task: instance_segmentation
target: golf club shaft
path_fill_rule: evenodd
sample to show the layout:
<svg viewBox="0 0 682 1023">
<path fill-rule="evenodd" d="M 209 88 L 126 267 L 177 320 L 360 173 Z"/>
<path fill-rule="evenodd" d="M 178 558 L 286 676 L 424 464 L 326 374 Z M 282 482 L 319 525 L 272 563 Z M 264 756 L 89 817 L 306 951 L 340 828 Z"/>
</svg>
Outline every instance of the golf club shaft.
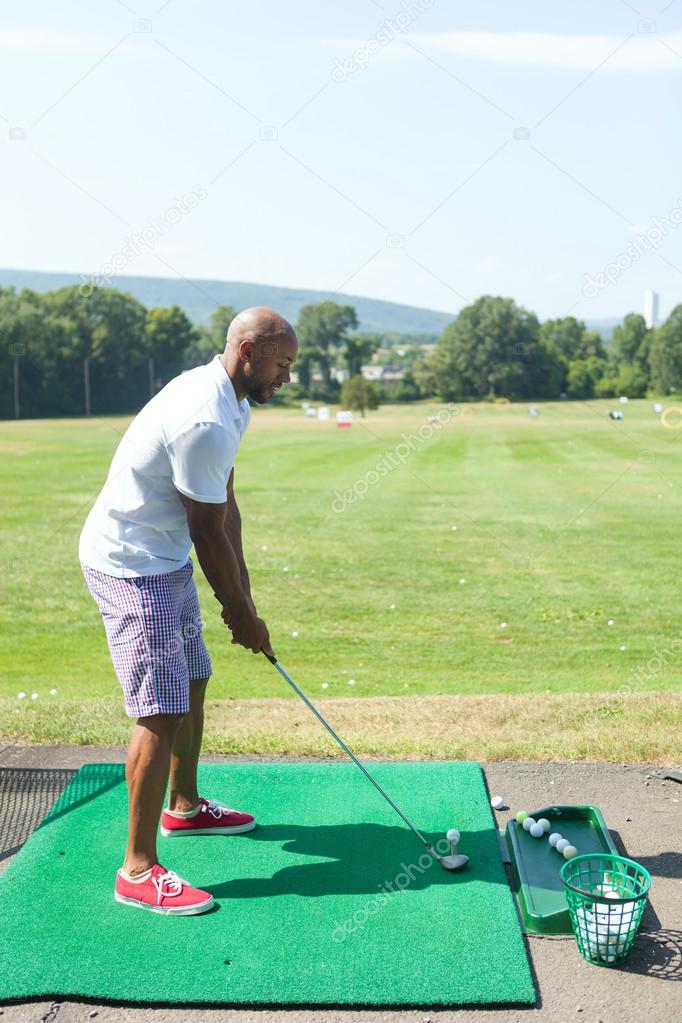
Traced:
<svg viewBox="0 0 682 1023">
<path fill-rule="evenodd" d="M 265 654 L 268 659 L 276 668 L 281 675 L 289 684 L 341 747 L 395 811 L 405 822 L 431 854 L 436 858 L 437 855 L 425 838 L 412 822 L 391 798 L 355 755 L 288 673 L 275 657 Z"/>
</svg>

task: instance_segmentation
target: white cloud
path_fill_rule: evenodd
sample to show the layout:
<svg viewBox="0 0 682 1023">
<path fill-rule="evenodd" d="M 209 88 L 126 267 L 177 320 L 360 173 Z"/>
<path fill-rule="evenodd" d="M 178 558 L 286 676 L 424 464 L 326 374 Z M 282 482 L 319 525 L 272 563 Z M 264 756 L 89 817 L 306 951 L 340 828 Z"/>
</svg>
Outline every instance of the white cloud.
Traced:
<svg viewBox="0 0 682 1023">
<path fill-rule="evenodd" d="M 78 53 L 88 53 L 100 55 L 116 43 L 116 39 L 104 36 L 71 33 L 53 29 L 37 29 L 25 27 L 9 27 L 0 25 L 0 50 L 7 52 L 15 52 L 63 55 Z"/>
<path fill-rule="evenodd" d="M 654 34 L 637 34 L 626 41 L 626 36 L 596 35 L 565 35 L 530 32 L 472 32 L 464 31 L 422 35 L 414 38 L 432 47 L 467 58 L 502 63 L 553 67 L 585 71 L 591 71 L 609 56 L 602 70 L 615 72 L 682 71 L 682 33 Z"/>
</svg>

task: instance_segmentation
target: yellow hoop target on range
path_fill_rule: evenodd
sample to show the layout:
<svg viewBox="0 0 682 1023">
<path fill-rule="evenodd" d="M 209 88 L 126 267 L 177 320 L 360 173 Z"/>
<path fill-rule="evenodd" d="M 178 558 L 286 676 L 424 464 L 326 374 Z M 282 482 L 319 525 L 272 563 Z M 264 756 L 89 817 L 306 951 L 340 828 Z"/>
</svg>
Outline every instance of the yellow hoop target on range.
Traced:
<svg viewBox="0 0 682 1023">
<path fill-rule="evenodd" d="M 682 406 L 668 406 L 661 414 L 660 419 L 662 424 L 669 429 L 676 429 L 682 427 Z M 669 416 L 675 416 L 675 420 L 669 420 Z"/>
</svg>

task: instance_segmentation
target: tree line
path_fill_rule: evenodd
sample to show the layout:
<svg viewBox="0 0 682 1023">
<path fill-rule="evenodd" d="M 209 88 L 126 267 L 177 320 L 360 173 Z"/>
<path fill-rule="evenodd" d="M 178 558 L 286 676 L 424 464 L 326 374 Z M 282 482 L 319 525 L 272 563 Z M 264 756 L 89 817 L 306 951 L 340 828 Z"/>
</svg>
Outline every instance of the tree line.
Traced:
<svg viewBox="0 0 682 1023">
<path fill-rule="evenodd" d="M 649 330 L 642 316 L 630 313 L 615 329 L 608 348 L 600 335 L 572 316 L 543 321 L 508 298 L 484 295 L 459 313 L 433 345 L 424 345 L 425 338 L 360 332 L 354 307 L 329 301 L 302 307 L 295 325 L 301 346 L 296 368 L 299 380 L 274 400 L 281 402 L 303 399 L 355 402 L 372 408 L 380 396 L 392 401 L 433 397 L 456 401 L 501 396 L 514 400 L 550 400 L 564 395 L 574 399 L 626 395 L 666 394 L 682 389 L 682 305 L 677 306 L 663 325 Z M 207 325 L 195 326 L 178 305 L 148 309 L 131 295 L 112 288 L 81 289 L 77 285 L 43 293 L 0 288 L 0 418 L 83 415 L 89 395 L 93 414 L 134 413 L 174 375 L 207 362 L 223 349 L 228 325 L 237 312 L 229 306 L 216 307 Z M 381 349 L 381 359 L 403 368 L 402 380 L 380 390 L 362 379 L 361 368 Z M 340 378 L 347 377 L 342 397 Z"/>
</svg>

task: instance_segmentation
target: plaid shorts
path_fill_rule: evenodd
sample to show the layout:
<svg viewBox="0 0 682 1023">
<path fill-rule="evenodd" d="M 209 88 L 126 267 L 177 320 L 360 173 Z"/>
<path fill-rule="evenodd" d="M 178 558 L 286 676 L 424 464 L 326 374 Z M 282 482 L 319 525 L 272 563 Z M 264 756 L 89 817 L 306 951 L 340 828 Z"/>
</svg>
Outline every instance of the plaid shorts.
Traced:
<svg viewBox="0 0 682 1023">
<path fill-rule="evenodd" d="M 192 562 L 190 558 L 182 568 L 165 574 L 120 578 L 103 573 L 80 563 L 87 585 L 101 612 L 115 672 L 123 689 L 126 713 L 133 718 L 162 714 L 183 714 L 189 711 L 189 681 L 210 678 L 212 670 L 210 657 L 203 640 L 201 618 Z"/>
</svg>

